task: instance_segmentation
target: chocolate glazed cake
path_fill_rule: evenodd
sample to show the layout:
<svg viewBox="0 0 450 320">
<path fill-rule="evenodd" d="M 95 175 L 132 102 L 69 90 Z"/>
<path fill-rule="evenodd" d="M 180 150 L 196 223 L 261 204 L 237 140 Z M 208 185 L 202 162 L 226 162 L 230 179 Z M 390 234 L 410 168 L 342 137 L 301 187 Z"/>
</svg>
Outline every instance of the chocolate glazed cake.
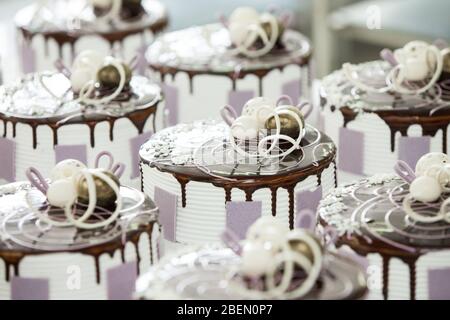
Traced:
<svg viewBox="0 0 450 320">
<path fill-rule="evenodd" d="M 442 53 L 440 60 L 444 58 L 440 76 L 431 80 L 431 75 L 421 81 L 405 81 L 401 86 L 395 83 L 396 71 L 402 68 L 406 69 L 405 65 L 390 61 L 374 61 L 351 66 L 347 65 L 323 79 L 320 94 L 322 111 L 320 116 L 326 133 L 330 135 L 336 143 L 340 152 L 338 156 L 338 166 L 342 173 L 340 177 L 349 182 L 351 178 L 371 175 L 381 172 L 389 172 L 397 160 L 403 160 L 414 166 L 419 157 L 428 152 L 447 152 L 449 145 L 447 137 L 450 120 L 449 97 L 450 88 L 448 78 L 450 70 L 448 66 L 448 54 Z M 379 156 L 383 156 L 383 161 L 379 161 Z M 385 85 L 390 83 L 392 87 Z"/>
<path fill-rule="evenodd" d="M 320 229 L 325 231 L 335 239 L 337 246 L 348 246 L 361 255 L 368 257 L 373 279 L 368 281 L 372 283 L 370 294 L 373 298 L 396 299 L 443 299 L 442 290 L 447 269 L 450 265 L 450 243 L 448 234 L 450 225 L 440 209 L 448 194 L 437 195 L 439 199 L 434 202 L 422 202 L 411 197 L 421 184 L 420 195 L 429 194 L 423 188 L 434 189 L 420 180 L 412 184 L 393 174 L 375 175 L 375 176 L 338 188 L 322 201 L 318 212 Z M 416 173 L 419 178 L 420 170 L 416 169 Z M 426 217 L 423 221 L 419 217 Z M 428 176 L 420 179 L 429 179 Z"/>
<path fill-rule="evenodd" d="M 23 61 L 23 68 L 25 72 L 48 70 L 58 58 L 68 63 L 75 57 L 76 53 L 92 48 L 94 43 L 96 48 L 106 54 L 113 50 L 117 50 L 125 59 L 130 60 L 137 54 L 142 55 L 143 48 L 147 46 L 154 35 L 162 31 L 168 25 L 168 18 L 164 6 L 156 0 L 145 0 L 139 1 L 121 0 L 122 6 L 117 16 L 107 20 L 105 15 L 111 8 L 96 8 L 95 1 L 84 0 L 79 1 L 51 0 L 44 3 L 39 1 L 24 8 L 16 14 L 15 23 L 20 35 L 21 57 Z M 118 0 L 110 1 L 111 5 Z"/>
<path fill-rule="evenodd" d="M 214 121 L 199 121 L 189 124 L 182 124 L 165 129 L 152 136 L 150 140 L 142 146 L 140 151 L 143 191 L 150 196 L 155 196 L 155 201 L 161 209 L 164 238 L 170 243 L 196 244 L 216 242 L 226 226 L 235 225 L 246 225 L 256 215 L 274 215 L 292 229 L 300 223 L 301 213 L 314 210 L 322 194 L 326 194 L 336 183 L 335 168 L 335 147 L 330 138 L 311 126 L 306 126 L 305 135 L 301 143 L 301 148 L 283 157 L 281 161 L 270 159 L 252 161 L 235 153 L 229 143 L 230 129 L 225 123 Z M 245 209 L 255 211 L 253 213 L 243 212 L 239 215 L 232 214 L 228 207 L 234 203 L 253 203 L 259 209 Z"/>
<path fill-rule="evenodd" d="M 71 86 L 71 81 L 63 73 L 45 72 L 29 74 L 17 82 L 0 87 L 0 125 L 2 132 L 0 139 L 4 162 L 0 171 L 0 178 L 10 182 L 23 180 L 25 169 L 32 163 L 46 175 L 57 161 L 73 157 L 85 163 L 91 164 L 96 154 L 106 149 L 128 166 L 123 179 L 127 183 L 138 180 L 139 170 L 133 163 L 138 162 L 132 150 L 138 150 L 142 140 L 148 137 L 154 126 L 148 119 L 155 114 L 158 104 L 162 98 L 159 87 L 146 78 L 134 75 L 130 82 L 114 100 L 105 105 L 94 105 L 80 101 L 78 95 Z M 97 88 L 96 93 L 98 97 L 111 94 L 111 90 Z"/>
<path fill-rule="evenodd" d="M 118 219 L 105 227 L 93 229 L 81 229 L 75 226 L 66 226 L 62 227 L 51 225 L 37 215 L 36 210 L 43 211 L 48 210 L 49 205 L 44 195 L 26 181 L 0 186 L 0 271 L 0 299 L 125 299 L 131 297 L 122 283 L 118 285 L 117 278 L 132 282 L 140 270 L 145 270 L 150 266 L 152 257 L 151 237 L 156 217 L 156 211 L 154 203 L 137 190 L 122 186 L 120 192 L 123 203 Z M 52 207 L 50 216 L 59 222 L 64 216 L 63 210 Z M 100 221 L 108 216 L 102 216 L 100 211 L 96 211 Z"/>
<path fill-rule="evenodd" d="M 168 97 L 166 104 L 167 120 L 169 124 L 176 124 L 176 121 L 187 122 L 207 117 L 219 111 L 209 106 L 201 110 L 202 101 L 217 101 L 219 106 L 227 103 L 234 104 L 240 104 L 256 96 L 266 96 L 274 99 L 286 93 L 296 100 L 301 96 L 308 97 L 310 85 L 309 66 L 312 50 L 309 40 L 299 32 L 289 29 L 283 31 L 273 49 L 266 54 L 258 57 L 248 57 L 242 54 L 236 54 L 235 49 L 230 39 L 230 33 L 226 26 L 218 24 L 213 24 L 190 28 L 165 34 L 155 41 L 149 48 L 146 54 L 149 66 L 164 82 L 165 92 Z"/>
</svg>

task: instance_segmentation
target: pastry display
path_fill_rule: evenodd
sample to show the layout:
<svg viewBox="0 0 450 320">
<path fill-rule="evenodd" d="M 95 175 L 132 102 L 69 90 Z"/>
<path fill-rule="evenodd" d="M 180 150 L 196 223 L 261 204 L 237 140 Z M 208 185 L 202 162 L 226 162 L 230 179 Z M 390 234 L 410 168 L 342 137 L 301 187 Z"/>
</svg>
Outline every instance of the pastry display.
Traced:
<svg viewBox="0 0 450 320">
<path fill-rule="evenodd" d="M 250 227 L 244 240 L 239 242 L 229 229 L 224 234 L 224 240 L 231 248 L 222 248 L 218 246 L 207 246 L 188 249 L 165 257 L 146 274 L 138 278 L 136 299 L 192 299 L 237 300 L 310 299 L 319 300 L 330 299 L 337 300 L 362 298 L 367 290 L 363 271 L 357 263 L 327 250 L 313 234 L 305 230 L 297 229 L 291 231 L 274 217 L 267 216 L 259 219 Z"/>
<path fill-rule="evenodd" d="M 376 268 L 380 270 L 379 286 L 372 287 L 371 294 L 374 298 L 395 299 L 429 299 L 439 285 L 439 280 L 434 276 L 435 272 L 449 267 L 450 243 L 448 232 L 450 228 L 448 211 L 449 167 L 450 160 L 447 154 L 439 153 L 428 153 L 420 158 L 414 170 L 405 161 L 399 161 L 395 166 L 396 174 L 381 174 L 338 188 L 322 201 L 319 209 L 320 227 L 325 233 L 334 238 L 338 246 L 348 246 L 361 255 L 368 256 L 372 269 Z"/>
<path fill-rule="evenodd" d="M 208 120 L 180 124 L 157 132 L 140 149 L 143 191 L 153 198 L 161 209 L 161 221 L 165 243 L 170 247 L 175 244 L 199 244 L 219 242 L 221 233 L 228 224 L 241 229 L 259 215 L 273 215 L 292 229 L 300 224 L 305 212 L 314 213 L 321 195 L 326 193 L 335 186 L 336 180 L 334 163 L 336 150 L 330 138 L 305 122 L 304 118 L 312 111 L 308 103 L 296 105 L 285 96 L 276 101 L 263 97 L 253 98 L 245 104 L 241 115 L 237 116 L 237 108 L 229 105 L 223 108 L 221 113 L 224 121 Z M 234 206 L 254 204 L 254 213 L 250 215 L 233 211 Z"/>
<path fill-rule="evenodd" d="M 414 41 L 393 52 L 386 49 L 381 52 L 382 60 L 364 63 L 358 65 L 344 64 L 342 69 L 331 74 L 323 79 L 321 93 L 322 117 L 325 132 L 330 135 L 341 151 L 338 156 L 338 167 L 342 171 L 341 178 L 368 176 L 381 172 L 389 172 L 397 160 L 404 160 L 412 167 L 422 155 L 429 152 L 447 152 L 448 145 L 447 132 L 450 119 L 448 104 L 450 95 L 448 77 L 450 70 L 447 63 L 450 58 L 450 48 L 441 42 L 430 44 L 420 41 Z M 383 161 L 379 161 L 382 154 Z"/>
<path fill-rule="evenodd" d="M 253 8 L 239 7 L 227 18 L 223 18 L 221 23 L 212 24 L 189 28 L 165 34 L 155 41 L 149 48 L 146 56 L 151 69 L 163 81 L 167 99 L 165 103 L 166 121 L 169 126 L 181 122 L 187 122 L 210 117 L 220 110 L 213 106 L 225 104 L 243 105 L 247 99 L 263 95 L 274 99 L 283 94 L 291 96 L 297 104 L 300 97 L 308 98 L 310 85 L 309 64 L 312 51 L 310 42 L 305 36 L 289 28 L 290 15 L 279 13 L 259 13 Z"/>
<path fill-rule="evenodd" d="M 150 265 L 152 258 L 152 237 L 153 227 L 157 219 L 157 208 L 151 200 L 138 190 L 122 185 L 119 179 L 124 171 L 124 164 L 115 162 L 110 152 L 102 152 L 96 158 L 96 168 L 88 168 L 77 159 L 67 159 L 56 164 L 47 180 L 35 167 L 28 168 L 26 172 L 29 182 L 18 182 L 0 186 L 0 261 L 0 272 L 4 274 L 0 281 L 0 299 L 85 299 L 126 298 L 126 284 L 114 282 L 114 277 L 135 278 L 141 269 L 146 270 Z M 106 159 L 109 165 L 104 168 L 100 166 Z"/>
<path fill-rule="evenodd" d="M 45 72 L 28 74 L 16 82 L 0 87 L 0 129 L 3 134 L 0 141 L 2 147 L 4 164 L 0 171 L 0 178 L 10 182 L 23 180 L 26 168 L 31 165 L 37 167 L 44 175 L 48 175 L 52 167 L 59 161 L 69 157 L 74 158 L 86 164 L 92 164 L 96 154 L 104 150 L 111 152 L 114 157 L 127 165 L 123 178 L 125 183 L 139 182 L 139 174 L 137 153 L 140 145 L 154 131 L 154 119 L 157 107 L 162 98 L 159 86 L 144 77 L 133 75 L 132 71 L 133 65 L 127 65 L 120 59 L 102 55 L 95 51 L 83 51 L 75 60 L 70 68 L 59 63 L 60 72 Z M 148 121 L 151 116 L 153 121 Z"/>
<path fill-rule="evenodd" d="M 168 25 L 168 18 L 164 6 L 156 0 L 82 0 L 78 1 L 60 0 L 37 1 L 20 10 L 15 17 L 15 24 L 18 31 L 23 71 L 27 73 L 32 72 L 50 70 L 57 59 L 62 59 L 67 65 L 75 58 L 76 54 L 84 50 L 94 48 L 103 54 L 111 54 L 111 51 L 129 61 L 136 56 L 143 62 L 143 50 L 153 38 L 155 34 L 163 30 Z M 144 70 L 143 64 L 140 71 Z"/>
</svg>

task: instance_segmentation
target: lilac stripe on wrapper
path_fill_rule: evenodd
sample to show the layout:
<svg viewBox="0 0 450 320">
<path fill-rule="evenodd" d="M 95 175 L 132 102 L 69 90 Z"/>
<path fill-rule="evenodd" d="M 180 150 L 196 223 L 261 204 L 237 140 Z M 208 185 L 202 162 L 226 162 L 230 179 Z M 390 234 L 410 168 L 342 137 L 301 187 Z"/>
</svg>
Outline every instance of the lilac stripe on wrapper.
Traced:
<svg viewBox="0 0 450 320">
<path fill-rule="evenodd" d="M 25 74 L 34 72 L 36 69 L 36 57 L 35 52 L 32 46 L 31 42 L 23 41 L 20 46 L 19 50 L 20 50 L 22 66 L 23 73 Z"/>
<path fill-rule="evenodd" d="M 86 145 L 56 145 L 55 148 L 55 163 L 68 159 L 74 159 L 79 161 L 85 164 L 87 164 L 87 149 Z"/>
<path fill-rule="evenodd" d="M 49 279 L 39 279 L 15 277 L 11 279 L 11 300 L 49 300 Z"/>
<path fill-rule="evenodd" d="M 107 294 L 108 300 L 131 300 L 134 292 L 135 292 L 135 284 L 137 277 L 137 261 L 132 261 L 134 262 L 124 263 L 117 267 L 107 270 Z"/>
<path fill-rule="evenodd" d="M 287 95 L 292 99 L 293 105 L 297 105 L 300 101 L 301 91 L 301 79 L 296 79 L 298 80 L 292 80 L 283 84 L 282 89 L 282 93 L 283 95 Z"/>
<path fill-rule="evenodd" d="M 434 300 L 450 300 L 450 268 L 444 268 L 440 269 L 432 269 L 428 270 L 428 289 L 429 299 Z"/>
<path fill-rule="evenodd" d="M 162 230 L 164 238 L 165 239 L 176 243 L 176 227 L 177 205 L 177 196 L 160 188 L 155 187 L 154 199 L 159 209 L 159 221 L 162 226 Z"/>
<path fill-rule="evenodd" d="M 313 191 L 304 191 L 296 193 L 295 197 L 296 209 L 296 227 L 300 228 L 309 229 L 314 229 L 316 221 L 315 214 L 320 201 L 322 198 L 322 189 L 323 188 L 319 187 Z"/>
<path fill-rule="evenodd" d="M 426 136 L 422 137 L 404 137 L 400 137 L 398 142 L 399 144 L 398 159 L 406 162 L 411 168 L 415 168 L 417 161 L 425 154 L 430 153 L 430 137 Z"/>
<path fill-rule="evenodd" d="M 131 177 L 129 178 L 133 179 L 136 178 L 140 176 L 140 171 L 139 166 L 140 162 L 139 153 L 140 147 L 152 136 L 153 132 L 149 131 L 131 139 L 130 140 L 130 154 L 132 159 L 131 168 Z"/>
<path fill-rule="evenodd" d="M 4 138 L 0 138 L 0 179 L 3 179 L 9 182 L 14 182 L 16 177 L 15 159 L 16 151 L 16 145 L 14 141 Z"/>
<path fill-rule="evenodd" d="M 226 228 L 230 230 L 241 240 L 245 239 L 246 234 L 249 227 L 261 216 L 262 212 L 262 203 L 259 201 L 242 201 L 236 202 L 232 201 L 226 203 Z"/>
<path fill-rule="evenodd" d="M 248 101 L 254 97 L 254 92 L 251 90 L 239 90 L 233 91 L 233 90 L 229 92 L 228 99 L 228 104 L 232 106 L 235 110 L 238 115 L 240 115 L 242 111 L 243 107 Z"/>
<path fill-rule="evenodd" d="M 165 84 L 160 84 L 164 94 L 165 107 L 164 112 L 168 115 L 164 114 L 165 120 L 165 126 L 172 126 L 177 124 L 179 119 L 179 95 L 178 90 L 176 87 Z"/>
<path fill-rule="evenodd" d="M 364 166 L 363 162 L 364 158 L 364 134 L 365 133 L 345 128 L 340 128 L 339 133 L 338 161 L 339 170 L 359 175 L 364 175 Z"/>
</svg>

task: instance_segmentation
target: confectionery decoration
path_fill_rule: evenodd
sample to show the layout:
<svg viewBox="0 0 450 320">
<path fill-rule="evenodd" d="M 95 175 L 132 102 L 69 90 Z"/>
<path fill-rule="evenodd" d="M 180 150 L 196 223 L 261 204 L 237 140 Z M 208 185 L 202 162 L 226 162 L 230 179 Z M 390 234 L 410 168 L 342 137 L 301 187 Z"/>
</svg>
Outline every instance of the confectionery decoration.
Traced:
<svg viewBox="0 0 450 320">
<path fill-rule="evenodd" d="M 241 261 L 235 274 L 250 280 L 250 286 L 237 286 L 233 288 L 241 296 L 254 299 L 299 299 L 308 294 L 315 286 L 322 269 L 323 249 L 318 239 L 312 234 L 304 230 L 296 229 L 291 231 L 272 216 L 266 216 L 257 220 L 249 229 L 245 240 L 240 244 L 233 240 L 232 232 L 228 229 L 223 237 L 225 242 L 230 244 L 231 248 L 241 255 Z M 294 277 L 300 273 L 306 274 L 302 282 L 295 284 Z M 264 288 L 263 290 L 257 288 Z"/>
<path fill-rule="evenodd" d="M 251 157 L 266 158 L 282 158 L 300 148 L 300 144 L 306 133 L 304 118 L 308 116 L 312 110 L 310 103 L 304 103 L 294 106 L 291 100 L 288 96 L 283 96 L 275 103 L 264 97 L 259 97 L 249 100 L 243 107 L 242 115 L 238 117 L 234 108 L 229 105 L 225 106 L 221 111 L 222 118 L 230 127 L 230 137 L 229 141 L 236 152 L 243 156 Z M 256 150 L 244 150 L 243 145 L 254 145 Z M 291 144 L 285 151 L 281 146 L 283 140 Z M 305 115 L 301 112 L 304 108 Z M 286 100 L 287 104 L 281 104 Z M 274 130 L 275 134 L 271 134 Z"/>
<path fill-rule="evenodd" d="M 421 94 L 433 88 L 443 72 L 444 63 L 444 59 L 450 52 L 450 48 L 440 49 L 436 46 L 422 41 L 413 41 L 398 49 L 393 52 L 385 48 L 381 53 L 381 57 L 390 64 L 390 70 L 388 70 L 385 80 L 385 85 L 378 86 L 366 81 L 366 79 L 359 79 L 355 67 L 348 63 L 343 64 L 343 69 L 348 79 L 357 87 L 362 90 L 370 92 L 383 93 L 391 91 L 403 94 Z"/>
<path fill-rule="evenodd" d="M 421 157 L 417 163 L 415 173 L 405 162 L 399 162 L 395 168 L 398 173 L 406 182 L 410 183 L 409 190 L 410 193 L 403 199 L 403 209 L 412 220 L 423 223 L 434 223 L 442 221 L 450 224 L 450 214 L 447 208 L 450 202 L 447 195 L 450 190 L 449 186 L 450 178 L 450 159 L 446 154 L 440 153 L 430 153 Z M 435 202 L 439 200 L 439 204 Z"/>
<path fill-rule="evenodd" d="M 273 49 L 282 35 L 287 25 L 287 18 L 284 22 L 279 21 L 275 15 L 268 13 L 259 14 L 254 8 L 248 7 L 239 7 L 232 12 L 227 21 L 224 22 L 229 31 L 231 41 L 235 49 L 235 54 L 241 54 L 247 57 L 256 58 L 265 55 Z"/>
<path fill-rule="evenodd" d="M 74 159 L 70 159 L 59 162 L 53 169 L 51 183 L 47 182 L 42 176 L 37 169 L 31 167 L 27 171 L 27 175 L 32 185 L 47 197 L 48 205 L 36 207 L 33 203 L 29 202 L 30 207 L 40 220 L 52 226 L 64 227 L 73 226 L 83 229 L 94 229 L 106 226 L 116 221 L 122 209 L 122 200 L 119 179 L 124 170 L 124 165 L 120 163 L 114 164 L 112 155 L 108 152 L 102 152 L 97 156 L 96 169 L 87 169 L 84 164 Z M 106 169 L 99 169 L 98 165 L 101 157 L 108 157 L 110 166 Z M 60 208 L 64 211 L 65 219 L 51 211 L 61 212 Z M 95 212 L 99 210 L 103 211 L 100 216 Z M 113 207 L 113 212 L 107 211 Z M 106 215 L 106 219 L 102 218 Z"/>
</svg>

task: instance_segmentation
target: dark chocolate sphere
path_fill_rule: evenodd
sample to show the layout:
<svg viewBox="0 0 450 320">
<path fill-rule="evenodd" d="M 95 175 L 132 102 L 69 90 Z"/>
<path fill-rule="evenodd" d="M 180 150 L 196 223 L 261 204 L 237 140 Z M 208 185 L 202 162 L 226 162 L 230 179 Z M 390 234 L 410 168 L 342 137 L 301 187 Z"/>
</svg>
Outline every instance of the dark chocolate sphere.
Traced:
<svg viewBox="0 0 450 320">
<path fill-rule="evenodd" d="M 281 114 L 279 115 L 281 127 L 280 134 L 286 135 L 293 138 L 293 139 L 297 139 L 300 133 L 299 125 L 297 121 L 293 116 L 286 114 Z M 272 135 L 276 130 L 276 124 L 275 117 L 273 116 L 266 120 L 265 127 L 266 129 L 271 130 Z M 294 107 L 292 108 L 286 108 L 287 110 L 291 110 L 297 113 L 301 120 L 303 128 L 305 127 L 303 114 L 301 112 L 298 108 Z M 283 106 L 278 110 L 283 109 Z"/>
<path fill-rule="evenodd" d="M 116 193 L 114 191 L 105 181 L 94 175 L 94 181 L 96 188 L 96 193 L 97 197 L 96 206 L 107 209 L 112 209 L 115 207 L 115 203 L 117 199 Z M 79 202 L 87 205 L 89 202 L 89 198 L 88 185 L 86 180 L 83 175 L 78 181 L 76 187 L 77 187 L 78 199 Z M 120 182 L 118 178 L 111 172 L 107 170 L 99 169 L 100 172 L 106 175 L 113 180 L 116 185 L 120 188 Z"/>
<path fill-rule="evenodd" d="M 301 254 L 305 256 L 309 261 L 314 262 L 314 255 L 309 245 L 303 241 L 298 240 L 294 239 L 290 239 L 292 240 L 289 240 L 289 244 L 292 250 Z M 313 238 L 316 243 L 318 244 L 321 249 L 321 252 L 323 252 L 323 248 L 320 242 L 316 236 L 312 233 L 306 230 L 300 230 L 297 232 L 302 232 L 306 233 Z"/>
<path fill-rule="evenodd" d="M 117 88 L 120 82 L 120 76 L 119 72 L 115 66 L 109 64 L 104 66 L 98 71 L 97 76 L 98 81 L 101 87 L 110 89 Z M 127 85 L 130 83 L 132 75 L 132 71 L 126 64 L 122 64 L 125 70 L 126 79 L 124 84 Z"/>
<path fill-rule="evenodd" d="M 444 55 L 443 60 L 443 72 L 450 73 L 450 53 L 448 53 Z"/>
<path fill-rule="evenodd" d="M 268 22 L 263 22 L 261 25 L 263 29 L 267 35 L 269 39 L 272 37 L 272 28 L 270 23 Z M 285 30 L 284 26 L 282 23 L 278 21 L 278 31 L 277 42 L 280 40 Z"/>
</svg>

